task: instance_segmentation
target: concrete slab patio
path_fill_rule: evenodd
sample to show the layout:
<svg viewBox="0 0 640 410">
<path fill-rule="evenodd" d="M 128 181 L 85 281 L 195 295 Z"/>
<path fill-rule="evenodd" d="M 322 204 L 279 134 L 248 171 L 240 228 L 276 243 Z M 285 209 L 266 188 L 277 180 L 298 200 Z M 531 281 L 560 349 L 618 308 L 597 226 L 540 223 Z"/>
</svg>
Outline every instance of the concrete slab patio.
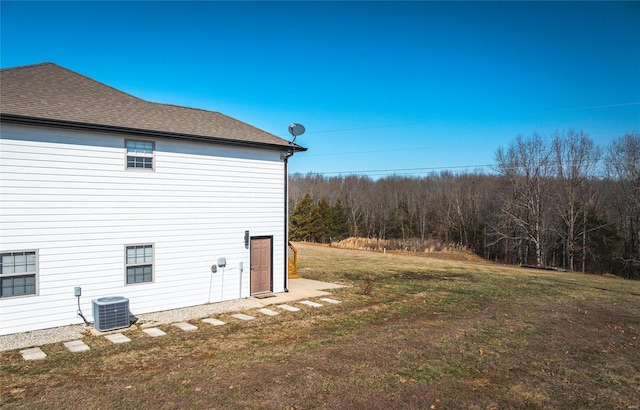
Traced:
<svg viewBox="0 0 640 410">
<path fill-rule="evenodd" d="M 326 290 L 342 288 L 346 285 L 337 284 L 302 278 L 288 280 L 288 288 L 289 292 L 279 293 L 275 293 L 273 297 L 259 299 L 254 297 L 253 299 L 265 306 L 269 305 L 282 304 L 288 302 L 315 297 L 331 295 L 331 293 Z"/>
</svg>

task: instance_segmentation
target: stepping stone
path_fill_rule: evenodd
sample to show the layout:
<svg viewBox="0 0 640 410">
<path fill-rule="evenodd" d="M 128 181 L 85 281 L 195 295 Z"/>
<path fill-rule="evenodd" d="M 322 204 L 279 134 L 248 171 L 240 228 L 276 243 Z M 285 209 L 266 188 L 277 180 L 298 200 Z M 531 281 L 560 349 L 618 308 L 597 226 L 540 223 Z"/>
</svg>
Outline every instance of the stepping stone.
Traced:
<svg viewBox="0 0 640 410">
<path fill-rule="evenodd" d="M 220 326 L 226 324 L 226 323 L 220 320 L 213 318 L 206 318 L 201 320 L 203 321 L 203 322 L 211 324 L 215 326 Z"/>
<path fill-rule="evenodd" d="M 158 328 L 146 328 L 148 329 L 143 329 L 143 333 L 144 332 L 150 336 L 153 337 L 158 337 L 166 335 L 166 333 L 160 329 Z"/>
<path fill-rule="evenodd" d="M 44 359 L 47 355 L 38 347 L 34 347 L 36 348 L 33 348 L 22 350 L 20 352 L 25 360 L 40 360 Z"/>
<path fill-rule="evenodd" d="M 132 340 L 120 333 L 115 333 L 117 334 L 106 335 L 105 337 L 113 343 L 116 344 L 127 343 L 131 341 Z"/>
<path fill-rule="evenodd" d="M 342 302 L 334 299 L 328 298 L 321 298 L 320 300 L 325 302 L 333 304 L 338 304 Z"/>
<path fill-rule="evenodd" d="M 295 307 L 285 304 L 277 305 L 277 307 L 278 307 L 285 310 L 292 312 L 296 312 L 300 310 L 299 308 Z"/>
<path fill-rule="evenodd" d="M 189 331 L 194 331 L 198 329 L 196 326 L 186 322 L 180 322 L 178 323 L 174 323 L 173 325 L 179 328 L 184 331 L 188 332 Z"/>
<path fill-rule="evenodd" d="M 319 307 L 323 306 L 323 305 L 316 302 L 305 300 L 304 301 L 300 301 L 299 303 L 312 307 Z"/>
<path fill-rule="evenodd" d="M 244 320 L 246 321 L 255 319 L 255 317 L 244 314 L 235 314 L 231 316 L 233 317 L 240 320 Z"/>
<path fill-rule="evenodd" d="M 258 310 L 259 312 L 269 316 L 275 316 L 279 314 L 278 312 L 265 308 L 263 308 Z"/>
<path fill-rule="evenodd" d="M 90 347 L 80 340 L 74 340 L 76 341 L 63 342 L 64 346 L 71 352 L 80 352 L 90 350 Z"/>
</svg>

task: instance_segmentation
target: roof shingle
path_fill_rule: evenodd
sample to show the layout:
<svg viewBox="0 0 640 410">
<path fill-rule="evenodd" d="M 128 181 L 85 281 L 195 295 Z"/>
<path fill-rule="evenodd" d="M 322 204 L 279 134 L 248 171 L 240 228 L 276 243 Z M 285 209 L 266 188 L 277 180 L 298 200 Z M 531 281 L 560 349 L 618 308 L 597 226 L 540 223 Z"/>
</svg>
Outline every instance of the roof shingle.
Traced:
<svg viewBox="0 0 640 410">
<path fill-rule="evenodd" d="M 70 124 L 99 126 L 108 129 L 137 130 L 147 133 L 186 138 L 193 137 L 204 140 L 256 145 L 275 148 L 290 147 L 289 141 L 217 112 L 146 101 L 59 66 L 52 63 L 44 63 L 34 65 L 10 68 L 0 70 L 0 113 L 4 119 L 11 117 L 52 121 Z M 295 146 L 296 151 L 305 149 Z"/>
</svg>

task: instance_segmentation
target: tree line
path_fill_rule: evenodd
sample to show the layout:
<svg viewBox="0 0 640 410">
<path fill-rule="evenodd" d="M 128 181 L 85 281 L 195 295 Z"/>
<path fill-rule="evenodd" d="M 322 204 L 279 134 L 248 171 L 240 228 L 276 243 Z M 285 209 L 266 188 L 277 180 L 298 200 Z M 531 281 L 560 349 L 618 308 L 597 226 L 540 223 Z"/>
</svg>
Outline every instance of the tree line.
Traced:
<svg viewBox="0 0 640 410">
<path fill-rule="evenodd" d="M 640 279 L 640 132 L 626 134 L 601 148 L 584 132 L 567 131 L 545 138 L 538 134 L 517 137 L 507 146 L 496 151 L 493 170 L 456 173 L 445 171 L 422 177 L 392 176 L 376 179 L 360 175 L 328 177 L 316 174 L 294 174 L 290 176 L 289 191 L 290 235 L 293 240 L 324 242 L 352 237 L 395 239 L 402 241 L 436 239 L 465 246 L 484 258 L 499 262 L 557 268 L 596 273 L 611 273 L 627 278 Z"/>
</svg>

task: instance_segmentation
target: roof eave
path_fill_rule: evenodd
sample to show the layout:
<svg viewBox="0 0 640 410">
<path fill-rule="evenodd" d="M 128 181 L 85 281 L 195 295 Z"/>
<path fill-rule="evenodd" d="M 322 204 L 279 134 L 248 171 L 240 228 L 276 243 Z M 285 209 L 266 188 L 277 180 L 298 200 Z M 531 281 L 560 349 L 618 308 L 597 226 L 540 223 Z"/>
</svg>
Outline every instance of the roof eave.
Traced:
<svg viewBox="0 0 640 410">
<path fill-rule="evenodd" d="M 235 140 L 224 138 L 198 135 L 174 133 L 162 131 L 132 128 L 114 126 L 70 121 L 3 113 L 0 113 L 0 121 L 9 123 L 38 126 L 44 126 L 80 130 L 99 131 L 113 133 L 124 133 L 137 136 L 159 138 L 163 138 L 210 143 L 237 146 L 277 150 L 289 150 L 293 147 L 294 152 L 302 152 L 308 149 L 295 144 L 274 144 L 249 141 Z"/>
</svg>

